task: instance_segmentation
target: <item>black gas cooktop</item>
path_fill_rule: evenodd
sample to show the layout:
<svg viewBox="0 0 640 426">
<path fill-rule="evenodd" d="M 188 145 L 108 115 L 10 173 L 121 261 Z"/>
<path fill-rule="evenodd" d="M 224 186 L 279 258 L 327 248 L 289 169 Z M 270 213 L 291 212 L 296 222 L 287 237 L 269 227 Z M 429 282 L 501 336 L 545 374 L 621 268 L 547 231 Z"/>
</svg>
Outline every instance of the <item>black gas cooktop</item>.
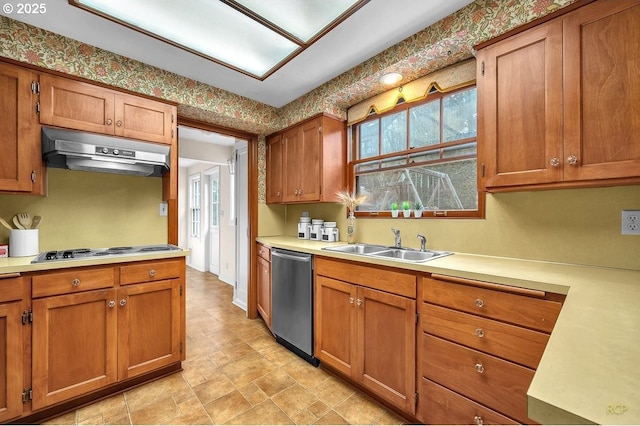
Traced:
<svg viewBox="0 0 640 426">
<path fill-rule="evenodd" d="M 155 252 L 164 252 L 180 250 L 180 247 L 169 244 L 163 244 L 159 245 L 131 246 L 126 246 L 106 248 L 80 248 L 64 250 L 42 252 L 30 263 L 40 263 L 53 261 L 72 260 L 78 260 L 90 258 L 105 257 L 114 257 L 138 254 L 143 254 Z"/>
</svg>

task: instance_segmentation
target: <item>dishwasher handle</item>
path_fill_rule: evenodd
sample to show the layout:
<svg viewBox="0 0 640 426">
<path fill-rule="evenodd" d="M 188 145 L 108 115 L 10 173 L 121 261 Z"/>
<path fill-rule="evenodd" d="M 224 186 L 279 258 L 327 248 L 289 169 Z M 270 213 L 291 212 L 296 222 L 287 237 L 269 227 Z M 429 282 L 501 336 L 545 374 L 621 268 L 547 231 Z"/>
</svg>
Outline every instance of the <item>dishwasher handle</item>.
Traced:
<svg viewBox="0 0 640 426">
<path fill-rule="evenodd" d="M 289 254 L 273 250 L 271 254 L 273 258 L 273 256 L 287 259 L 302 262 L 310 262 L 311 260 L 311 255 L 306 254 L 296 255 Z"/>
</svg>

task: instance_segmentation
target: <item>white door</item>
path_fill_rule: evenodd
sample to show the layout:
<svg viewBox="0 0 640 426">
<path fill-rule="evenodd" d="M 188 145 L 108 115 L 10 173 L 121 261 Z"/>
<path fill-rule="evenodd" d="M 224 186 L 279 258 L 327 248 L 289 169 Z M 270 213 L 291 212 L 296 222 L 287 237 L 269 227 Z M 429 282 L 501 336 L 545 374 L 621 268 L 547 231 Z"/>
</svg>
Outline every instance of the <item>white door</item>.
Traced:
<svg viewBox="0 0 640 426">
<path fill-rule="evenodd" d="M 248 207 L 248 142 L 244 141 L 235 145 L 235 184 L 236 240 L 236 278 L 233 303 L 240 307 L 246 311 L 247 307 L 248 283 L 249 259 L 249 230 Z"/>
<path fill-rule="evenodd" d="M 209 234 L 208 243 L 208 271 L 215 275 L 219 275 L 220 269 L 220 168 L 216 167 L 207 173 L 209 183 L 208 187 L 209 191 L 209 223 L 208 230 Z"/>
</svg>

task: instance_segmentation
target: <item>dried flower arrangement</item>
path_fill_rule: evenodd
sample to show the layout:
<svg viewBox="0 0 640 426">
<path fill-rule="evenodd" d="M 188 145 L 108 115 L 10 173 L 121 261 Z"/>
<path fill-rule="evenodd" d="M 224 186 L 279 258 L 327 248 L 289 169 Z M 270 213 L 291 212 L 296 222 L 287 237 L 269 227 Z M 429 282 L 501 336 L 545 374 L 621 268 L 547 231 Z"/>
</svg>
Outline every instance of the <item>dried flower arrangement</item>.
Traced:
<svg viewBox="0 0 640 426">
<path fill-rule="evenodd" d="M 354 212 L 356 207 L 362 204 L 366 201 L 366 195 L 361 194 L 357 195 L 345 189 L 337 192 L 336 195 L 340 203 L 347 207 L 349 212 Z"/>
</svg>

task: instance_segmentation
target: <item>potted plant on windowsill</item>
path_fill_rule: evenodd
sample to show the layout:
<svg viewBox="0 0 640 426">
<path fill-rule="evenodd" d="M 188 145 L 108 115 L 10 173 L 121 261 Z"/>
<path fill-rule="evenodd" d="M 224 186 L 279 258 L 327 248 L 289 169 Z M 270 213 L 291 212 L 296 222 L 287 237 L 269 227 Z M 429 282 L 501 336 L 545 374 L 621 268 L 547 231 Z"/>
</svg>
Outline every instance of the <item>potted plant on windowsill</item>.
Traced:
<svg viewBox="0 0 640 426">
<path fill-rule="evenodd" d="M 421 202 L 419 201 L 417 201 L 414 206 L 415 210 L 414 211 L 414 216 L 417 218 L 421 218 L 422 216 L 423 206 Z"/>
<path fill-rule="evenodd" d="M 409 201 L 405 201 L 402 203 L 403 215 L 405 218 L 409 218 L 411 215 L 411 204 Z"/>
<path fill-rule="evenodd" d="M 390 206 L 391 210 L 391 214 L 393 218 L 397 218 L 399 210 L 398 209 L 398 203 L 396 202 L 392 202 Z"/>
</svg>

